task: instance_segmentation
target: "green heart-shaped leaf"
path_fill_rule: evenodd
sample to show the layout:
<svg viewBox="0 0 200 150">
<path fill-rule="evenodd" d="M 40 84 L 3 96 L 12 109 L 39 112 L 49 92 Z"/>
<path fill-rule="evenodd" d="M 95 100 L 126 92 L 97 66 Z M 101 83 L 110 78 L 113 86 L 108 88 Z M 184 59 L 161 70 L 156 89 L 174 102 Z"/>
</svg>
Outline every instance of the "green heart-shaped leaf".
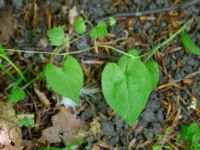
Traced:
<svg viewBox="0 0 200 150">
<path fill-rule="evenodd" d="M 150 74 L 152 83 L 152 91 L 155 89 L 159 80 L 159 68 L 157 63 L 152 61 L 149 62 L 145 64 L 145 65 Z"/>
<path fill-rule="evenodd" d="M 107 27 L 105 22 L 104 21 L 100 21 L 91 31 L 90 33 L 90 37 L 95 40 L 99 38 L 100 39 L 105 37 L 108 33 Z"/>
<path fill-rule="evenodd" d="M 108 63 L 105 67 L 103 71 L 102 78 L 102 89 L 106 100 L 113 110 L 120 116 L 130 125 L 134 124 L 136 121 L 138 117 L 144 108 L 152 89 L 152 84 L 151 77 L 148 70 L 145 65 L 141 61 L 139 58 L 133 59 L 127 56 L 122 56 L 117 64 L 112 63 Z M 133 50 L 128 53 L 134 55 L 132 56 L 137 56 L 137 52 Z"/>
<path fill-rule="evenodd" d="M 56 92 L 72 100 L 77 104 L 81 103 L 80 102 L 79 96 L 80 94 L 81 88 L 83 84 L 83 73 L 81 68 L 77 60 L 72 57 L 68 57 L 65 61 L 63 66 L 64 67 L 60 68 L 52 64 L 48 64 L 45 69 L 45 75 L 49 86 Z"/>
</svg>

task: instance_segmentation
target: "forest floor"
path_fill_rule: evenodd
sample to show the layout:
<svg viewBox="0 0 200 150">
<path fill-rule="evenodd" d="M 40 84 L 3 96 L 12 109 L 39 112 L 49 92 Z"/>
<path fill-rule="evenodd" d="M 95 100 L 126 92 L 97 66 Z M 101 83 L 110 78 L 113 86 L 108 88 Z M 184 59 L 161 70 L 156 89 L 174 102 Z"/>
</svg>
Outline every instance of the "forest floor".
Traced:
<svg viewBox="0 0 200 150">
<path fill-rule="evenodd" d="M 105 150 L 109 149 L 114 150 L 144 149 L 147 150 L 155 148 L 159 145 L 163 145 L 161 149 L 171 149 L 175 150 L 186 149 L 186 143 L 181 139 L 177 139 L 182 125 L 188 125 L 195 122 L 199 123 L 200 119 L 199 115 L 200 97 L 200 57 L 187 52 L 181 43 L 179 35 L 174 40 L 162 48 L 151 58 L 158 63 L 160 71 L 159 82 L 156 89 L 151 94 L 145 108 L 134 126 L 129 126 L 122 118 L 115 114 L 106 102 L 101 91 L 101 74 L 106 62 L 116 62 L 121 54 L 102 48 L 72 55 L 80 62 L 85 75 L 84 86 L 95 91 L 88 95 L 81 95 L 81 104 L 75 108 L 71 109 L 65 107 L 58 104 L 57 102 L 63 98 L 50 89 L 43 78 L 36 80 L 29 85 L 25 87 L 26 96 L 23 100 L 16 103 L 13 107 L 17 114 L 33 114 L 35 123 L 32 127 L 21 127 L 22 135 L 23 149 L 28 150 L 35 150 L 41 147 L 48 147 L 48 146 L 61 148 L 65 147 L 65 143 L 69 143 L 79 134 L 83 137 L 74 149 Z M 83 10 L 86 17 L 94 24 L 103 17 L 107 17 L 113 14 L 118 14 L 116 25 L 109 27 L 109 35 L 105 38 L 95 42 L 104 43 L 111 43 L 112 46 L 126 52 L 130 49 L 136 49 L 141 53 L 147 52 L 170 35 L 175 32 L 185 23 L 190 20 L 191 24 L 189 34 L 193 41 L 200 47 L 200 2 L 186 8 L 182 8 L 166 11 L 162 8 L 168 8 L 186 2 L 183 0 L 116 0 L 78 0 L 36 1 L 27 0 L 18 10 L 10 4 L 6 4 L 6 8 L 0 9 L 0 43 L 2 44 L 11 60 L 20 68 L 29 81 L 33 80 L 39 72 L 41 72 L 50 59 L 50 55 L 42 54 L 36 52 L 53 52 L 54 49 L 48 41 L 47 34 L 48 29 L 58 26 L 63 26 L 66 33 L 73 34 L 73 28 L 69 21 L 73 13 L 80 15 L 80 10 Z M 0 71 L 0 100 L 6 103 L 10 91 L 14 81 L 4 72 Z M 84 36 L 70 45 L 69 50 L 74 51 L 91 47 L 94 43 L 88 36 Z M 18 73 L 11 67 L 9 63 L 2 62 L 0 57 L 0 62 L 4 64 L 16 78 Z M 139 16 L 125 16 L 119 14 L 127 12 L 142 12 Z M 49 128 L 57 128 L 59 135 Z M 60 63 L 63 57 L 59 57 L 55 60 Z M 153 10 L 161 8 L 158 12 L 148 11 Z M 81 133 L 76 133 L 77 129 L 81 129 Z M 69 131 L 63 134 L 62 130 Z M 11 51 L 12 48 L 17 51 Z"/>
</svg>

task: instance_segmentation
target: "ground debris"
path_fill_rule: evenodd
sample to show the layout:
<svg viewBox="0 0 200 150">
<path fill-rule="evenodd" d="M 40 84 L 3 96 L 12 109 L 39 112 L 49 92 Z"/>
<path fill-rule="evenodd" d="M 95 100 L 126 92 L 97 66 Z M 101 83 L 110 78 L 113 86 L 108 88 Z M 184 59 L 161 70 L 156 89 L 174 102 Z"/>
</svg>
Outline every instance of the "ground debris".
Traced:
<svg viewBox="0 0 200 150">
<path fill-rule="evenodd" d="M 0 101 L 0 149 L 3 150 L 22 150 L 22 136 L 20 128 L 18 127 L 17 126 L 15 121 L 17 120 L 15 112 L 11 105 Z"/>
<path fill-rule="evenodd" d="M 63 141 L 64 144 L 68 144 L 69 143 L 73 140 L 75 139 L 79 139 L 79 140 L 83 137 L 78 134 L 78 133 L 80 130 L 85 128 L 86 126 L 85 122 L 80 120 L 81 119 L 77 119 L 75 114 L 73 114 L 68 110 L 61 110 L 60 112 L 52 117 L 52 126 L 47 128 L 42 131 L 42 135 L 40 139 L 38 140 L 42 143 L 44 143 L 48 142 L 48 144 L 57 143 L 59 143 Z"/>
<path fill-rule="evenodd" d="M 5 8 L 0 10 L 0 19 L 1 17 L 0 22 L 0 42 L 3 42 L 1 41 L 6 42 L 8 39 L 9 41 L 9 38 L 13 36 L 14 31 L 13 27 L 13 23 L 12 14 L 11 15 L 12 10 L 10 6 L 6 6 Z"/>
</svg>

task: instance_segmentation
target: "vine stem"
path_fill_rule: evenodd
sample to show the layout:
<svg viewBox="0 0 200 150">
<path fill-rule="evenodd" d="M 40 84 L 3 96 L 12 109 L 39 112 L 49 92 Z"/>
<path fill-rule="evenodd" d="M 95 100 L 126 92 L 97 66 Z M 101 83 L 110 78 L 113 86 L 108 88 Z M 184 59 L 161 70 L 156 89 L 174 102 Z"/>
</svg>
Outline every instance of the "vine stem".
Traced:
<svg viewBox="0 0 200 150">
<path fill-rule="evenodd" d="M 136 58 L 138 58 L 132 55 L 122 51 L 118 49 L 108 45 L 97 45 L 97 47 L 102 48 L 108 48 L 112 50 L 116 51 L 120 53 L 130 57 L 134 59 Z"/>
<path fill-rule="evenodd" d="M 188 21 L 187 23 L 186 23 L 177 31 L 168 38 L 168 39 L 154 47 L 151 51 L 150 53 L 144 61 L 145 62 L 147 62 L 152 56 L 153 55 L 162 47 L 166 45 L 171 41 L 179 34 L 184 30 L 186 29 L 189 23 Z"/>
<path fill-rule="evenodd" d="M 27 80 L 23 74 L 17 66 L 7 57 L 0 53 L 0 57 L 1 57 L 7 61 L 17 72 L 21 77 L 23 79 L 26 81 L 27 81 Z"/>
<path fill-rule="evenodd" d="M 55 52 L 51 52 L 39 51 L 31 51 L 27 50 L 13 49 L 5 49 L 4 47 L 4 50 L 15 52 L 24 53 L 39 54 L 55 55 L 61 55 L 62 56 L 68 54 L 75 54 L 87 51 L 91 50 L 93 47 L 91 47 L 89 48 L 77 51 L 72 52 L 68 52 L 55 54 Z"/>
<path fill-rule="evenodd" d="M 36 54 L 40 54 L 57 55 L 61 55 L 61 56 L 65 55 L 76 54 L 88 51 L 95 48 L 95 47 L 104 48 L 108 48 L 112 50 L 116 51 L 120 53 L 130 57 L 134 59 L 139 58 L 146 55 L 146 54 L 136 57 L 132 55 L 122 51 L 121 50 L 108 45 L 104 45 L 98 44 L 97 45 L 84 49 L 72 52 L 59 53 L 55 54 L 55 52 L 51 52 L 35 51 L 18 50 L 14 49 L 4 49 L 8 51 L 18 52 L 29 53 Z M 186 23 L 176 32 L 172 35 L 166 40 L 152 49 L 150 52 L 146 52 L 149 53 L 150 53 L 145 60 L 145 62 L 149 60 L 152 56 L 156 52 L 162 47 L 167 44 L 171 41 L 179 34 L 185 29 L 186 29 L 188 24 L 190 23 L 188 22 Z M 14 65 L 13 68 L 15 65 L 13 63 L 12 64 Z M 9 60 L 8 60 L 9 62 L 11 61 Z M 15 69 L 16 68 L 18 67 L 15 67 Z"/>
<path fill-rule="evenodd" d="M 88 51 L 95 48 L 95 46 L 91 47 L 84 49 L 76 51 L 70 52 L 61 53 L 55 54 L 55 52 L 51 52 L 35 51 L 20 50 L 12 49 L 3 49 L 5 50 L 14 52 L 29 53 L 36 54 L 40 54 L 55 55 L 61 55 L 61 56 L 65 55 L 76 54 Z M 127 52 L 124 52 L 118 49 L 108 45 L 97 45 L 99 44 L 95 45 L 100 48 L 108 48 L 118 52 L 125 55 L 130 57 L 132 58 L 136 58 L 136 57 L 126 53 Z"/>
</svg>

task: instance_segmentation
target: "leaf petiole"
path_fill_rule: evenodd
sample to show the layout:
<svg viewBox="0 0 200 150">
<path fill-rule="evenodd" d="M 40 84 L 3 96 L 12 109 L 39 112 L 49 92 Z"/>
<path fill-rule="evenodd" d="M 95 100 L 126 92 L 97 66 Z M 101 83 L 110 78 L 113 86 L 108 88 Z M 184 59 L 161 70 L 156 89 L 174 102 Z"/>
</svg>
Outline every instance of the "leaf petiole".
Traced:
<svg viewBox="0 0 200 150">
<path fill-rule="evenodd" d="M 140 57 L 136 57 L 132 55 L 122 51 L 118 49 L 111 46 L 105 45 L 97 45 L 97 47 L 104 48 L 109 48 L 110 49 L 118 52 L 125 55 L 134 59 L 138 58 Z"/>
</svg>

